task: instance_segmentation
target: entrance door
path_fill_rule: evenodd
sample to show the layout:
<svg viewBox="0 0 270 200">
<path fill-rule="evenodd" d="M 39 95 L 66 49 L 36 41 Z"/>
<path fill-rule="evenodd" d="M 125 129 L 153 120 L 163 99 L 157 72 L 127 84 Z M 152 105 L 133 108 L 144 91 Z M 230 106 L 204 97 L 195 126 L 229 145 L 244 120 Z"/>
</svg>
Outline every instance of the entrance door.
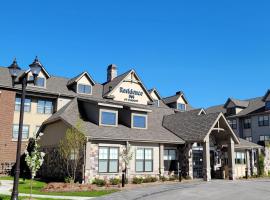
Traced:
<svg viewBox="0 0 270 200">
<path fill-rule="evenodd" d="M 203 151 L 201 150 L 194 150 L 193 148 L 193 177 L 196 178 L 203 178 Z"/>
</svg>

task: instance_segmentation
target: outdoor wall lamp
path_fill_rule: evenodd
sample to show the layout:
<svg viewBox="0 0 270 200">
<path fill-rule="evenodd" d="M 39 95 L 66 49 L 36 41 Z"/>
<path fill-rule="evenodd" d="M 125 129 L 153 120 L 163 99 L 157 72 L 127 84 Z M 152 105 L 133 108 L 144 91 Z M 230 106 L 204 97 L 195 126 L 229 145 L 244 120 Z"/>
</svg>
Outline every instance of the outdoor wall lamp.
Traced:
<svg viewBox="0 0 270 200">
<path fill-rule="evenodd" d="M 28 83 L 32 83 L 35 85 L 37 78 L 37 77 L 41 70 L 42 66 L 39 61 L 37 57 L 36 57 L 33 63 L 29 65 L 30 69 L 24 72 L 19 76 L 20 71 L 21 69 L 18 65 L 16 59 L 14 59 L 13 63 L 8 67 L 12 80 L 12 86 L 18 85 L 22 85 L 21 104 L 20 109 L 19 128 L 17 144 L 16 161 L 15 171 L 13 187 L 11 198 L 11 200 L 18 200 L 18 189 L 20 170 L 20 161 L 21 151 L 22 135 L 23 123 L 24 111 L 24 107 L 26 92 L 26 87 Z M 28 79 L 28 73 L 31 72 L 33 76 L 33 79 L 29 80 Z M 16 80 L 17 78 L 18 76 L 18 80 Z"/>
</svg>

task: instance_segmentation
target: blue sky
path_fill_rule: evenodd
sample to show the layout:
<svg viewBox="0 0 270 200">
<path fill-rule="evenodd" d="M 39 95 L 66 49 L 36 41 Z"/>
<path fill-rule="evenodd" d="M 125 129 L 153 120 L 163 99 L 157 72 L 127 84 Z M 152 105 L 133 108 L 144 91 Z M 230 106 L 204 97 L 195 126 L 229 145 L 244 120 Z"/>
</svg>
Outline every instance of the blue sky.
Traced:
<svg viewBox="0 0 270 200">
<path fill-rule="evenodd" d="M 175 1 L 125 1 L 79 0 L 51 1 L 27 1 L 0 1 L 0 66 L 8 66 L 15 56 L 22 68 L 27 68 L 37 54 L 50 74 L 68 77 L 74 76 L 82 71 L 87 70 L 97 82 L 105 82 L 107 65 L 113 63 L 117 65 L 120 74 L 131 68 L 135 69 L 148 88 L 155 87 L 159 90 L 162 96 L 169 96 L 179 90 L 183 90 L 190 103 L 196 107 L 206 107 L 217 104 L 224 103 L 228 97 L 243 98 L 262 96 L 269 87 L 270 61 L 270 1 L 242 1 L 238 0 L 216 1 L 199 0 Z"/>
</svg>

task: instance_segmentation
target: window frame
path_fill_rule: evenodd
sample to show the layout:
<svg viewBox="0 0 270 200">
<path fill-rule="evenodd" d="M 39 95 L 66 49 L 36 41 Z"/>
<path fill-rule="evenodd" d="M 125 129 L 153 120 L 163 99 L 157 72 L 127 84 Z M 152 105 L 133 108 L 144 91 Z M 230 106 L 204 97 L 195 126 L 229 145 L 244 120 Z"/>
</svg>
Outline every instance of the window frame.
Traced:
<svg viewBox="0 0 270 200">
<path fill-rule="evenodd" d="M 38 99 L 37 102 L 37 111 L 36 109 L 37 114 L 42 114 L 49 115 L 53 114 L 54 110 L 54 104 L 52 100 L 44 99 Z M 46 113 L 46 104 L 47 102 L 51 102 L 51 112 L 50 113 Z M 43 109 L 42 110 L 44 111 L 40 112 L 39 111 L 39 107 L 40 109 L 39 105 L 39 101 L 40 102 L 43 101 L 44 102 L 44 106 L 42 106 Z"/>
<path fill-rule="evenodd" d="M 268 135 L 260 135 L 259 137 L 259 141 L 270 141 L 270 136 Z M 265 139 L 261 140 L 261 138 L 262 137 Z M 265 138 L 268 137 L 268 139 Z"/>
<path fill-rule="evenodd" d="M 237 151 L 235 153 L 235 164 L 238 165 L 246 165 L 246 156 L 245 152 Z M 239 158 L 238 155 L 241 154 L 241 155 Z M 243 157 L 241 156 L 244 155 Z"/>
<path fill-rule="evenodd" d="M 99 146 L 98 149 L 98 173 L 100 174 L 105 173 L 109 174 L 108 173 L 112 174 L 117 173 L 119 173 L 119 147 L 113 146 Z M 101 159 L 99 158 L 100 148 L 104 148 L 108 149 L 108 152 L 107 159 Z M 107 161 L 107 171 L 105 172 L 100 172 L 100 165 L 99 161 L 101 160 L 103 160 Z M 115 172 L 110 172 L 110 161 L 117 161 L 117 171 Z M 117 159 L 110 159 L 110 150 L 113 149 L 117 149 Z"/>
<path fill-rule="evenodd" d="M 243 128 L 246 129 L 250 129 L 251 127 L 251 118 L 245 118 L 243 122 Z M 248 122 L 246 124 L 246 120 L 250 122 Z"/>
<path fill-rule="evenodd" d="M 153 172 L 154 166 L 153 167 L 154 161 L 154 152 L 153 148 L 147 147 L 138 147 L 136 148 L 135 157 L 135 172 L 138 173 L 146 173 Z M 142 148 L 144 153 L 143 155 L 143 159 L 137 159 L 137 150 L 141 150 Z M 152 159 L 145 159 L 145 150 L 151 150 L 151 153 Z M 145 165 L 146 161 L 151 161 L 151 171 L 146 171 L 145 169 Z M 142 161 L 143 163 L 143 169 L 142 171 L 138 171 L 137 168 L 137 161 Z"/>
<path fill-rule="evenodd" d="M 88 95 L 92 95 L 92 90 L 93 88 L 91 84 L 87 85 L 89 84 L 77 83 L 77 93 L 80 94 Z M 79 87 L 80 85 L 86 87 L 84 86 L 89 86 L 90 88 L 90 93 L 81 92 L 79 91 Z M 85 92 L 85 87 L 84 90 Z"/>
<path fill-rule="evenodd" d="M 136 129 L 147 129 L 148 127 L 148 115 L 147 114 L 133 113 L 131 115 L 131 128 Z M 134 126 L 134 116 L 145 117 L 145 127 L 140 127 Z"/>
<path fill-rule="evenodd" d="M 117 110 L 101 109 L 99 111 L 99 126 L 104 126 L 117 127 L 118 125 L 118 112 Z M 102 121 L 102 114 L 103 112 L 114 113 L 115 115 L 115 124 L 111 125 L 113 124 L 103 124 Z"/>
<path fill-rule="evenodd" d="M 32 84 L 34 83 L 29 84 L 30 86 L 35 87 L 46 88 L 46 78 L 45 77 L 37 76 L 37 81 L 38 83 L 38 79 L 44 79 L 44 85 L 43 86 L 37 85 Z M 29 80 L 34 80 L 34 78 L 31 74 L 29 77 Z"/>
<path fill-rule="evenodd" d="M 260 127 L 265 126 L 269 126 L 269 119 L 269 115 L 262 115 L 258 116 L 258 126 Z M 267 116 L 268 120 L 265 120 L 265 116 L 266 118 Z M 263 120 L 260 120 L 260 118 L 263 118 Z"/>
<path fill-rule="evenodd" d="M 177 149 L 169 148 L 165 148 L 163 151 L 163 157 L 164 167 L 164 171 L 175 171 L 177 170 Z M 169 159 L 170 155 L 170 152 L 173 151 L 175 152 L 175 159 Z M 165 151 L 168 151 L 168 155 L 167 153 L 168 156 L 167 159 L 165 159 Z M 172 165 L 173 165 L 175 166 L 172 167 Z M 174 169 L 170 170 L 172 168 L 171 167 Z"/>
<path fill-rule="evenodd" d="M 30 113 L 31 111 L 32 99 L 30 98 L 25 98 L 24 108 L 24 112 L 26 112 Z M 14 111 L 19 112 L 20 112 L 21 102 L 21 97 L 15 97 L 15 102 Z M 27 103 L 26 105 L 26 100 L 29 100 L 29 106 Z M 26 109 L 26 107 L 29 107 L 29 110 Z M 19 99 L 19 101 L 17 104 L 17 99 Z"/>
<path fill-rule="evenodd" d="M 237 129 L 237 120 L 235 119 L 229 119 L 228 121 L 230 126 L 231 126 L 232 129 Z M 234 122 L 235 122 L 235 123 L 234 124 Z"/>
<path fill-rule="evenodd" d="M 13 124 L 12 129 L 12 140 L 15 141 L 13 140 L 17 141 L 18 140 L 19 128 L 19 124 Z M 25 139 L 23 136 L 23 129 L 22 132 L 22 140 L 28 140 L 29 138 L 30 129 L 30 125 L 26 124 L 23 124 L 23 128 L 26 127 L 28 127 L 28 131 L 27 136 Z M 18 128 L 18 130 L 17 137 L 14 137 L 14 126 L 17 126 Z"/>
<path fill-rule="evenodd" d="M 177 109 L 181 111 L 186 111 L 186 104 L 178 102 L 177 103 Z M 179 105 L 184 106 L 184 109 L 180 109 L 179 106 Z"/>
<path fill-rule="evenodd" d="M 160 107 L 160 100 L 156 99 L 153 99 L 154 106 L 156 107 Z"/>
</svg>

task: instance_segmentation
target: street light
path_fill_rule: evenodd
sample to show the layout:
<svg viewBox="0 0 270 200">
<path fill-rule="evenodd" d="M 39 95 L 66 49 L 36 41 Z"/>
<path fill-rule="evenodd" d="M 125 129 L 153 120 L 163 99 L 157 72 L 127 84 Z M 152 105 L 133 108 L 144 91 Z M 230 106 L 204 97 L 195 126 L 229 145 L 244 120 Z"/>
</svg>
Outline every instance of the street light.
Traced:
<svg viewBox="0 0 270 200">
<path fill-rule="evenodd" d="M 30 69 L 25 72 L 20 76 L 18 77 L 19 73 L 21 68 L 18 65 L 16 59 L 14 59 L 13 63 L 8 67 L 10 75 L 11 75 L 12 79 L 12 86 L 18 85 L 22 85 L 21 105 L 20 108 L 19 128 L 17 146 L 16 163 L 14 181 L 13 185 L 13 189 L 11 197 L 11 200 L 18 200 L 18 189 L 20 170 L 20 161 L 21 151 L 22 135 L 23 123 L 24 111 L 24 107 L 26 91 L 26 87 L 28 83 L 32 83 L 35 84 L 37 79 L 37 77 L 41 70 L 42 66 L 39 61 L 37 57 L 36 57 L 33 63 L 29 65 Z M 28 80 L 28 74 L 31 70 L 31 72 L 33 76 L 33 80 Z M 16 82 L 17 76 L 18 80 Z"/>
</svg>

